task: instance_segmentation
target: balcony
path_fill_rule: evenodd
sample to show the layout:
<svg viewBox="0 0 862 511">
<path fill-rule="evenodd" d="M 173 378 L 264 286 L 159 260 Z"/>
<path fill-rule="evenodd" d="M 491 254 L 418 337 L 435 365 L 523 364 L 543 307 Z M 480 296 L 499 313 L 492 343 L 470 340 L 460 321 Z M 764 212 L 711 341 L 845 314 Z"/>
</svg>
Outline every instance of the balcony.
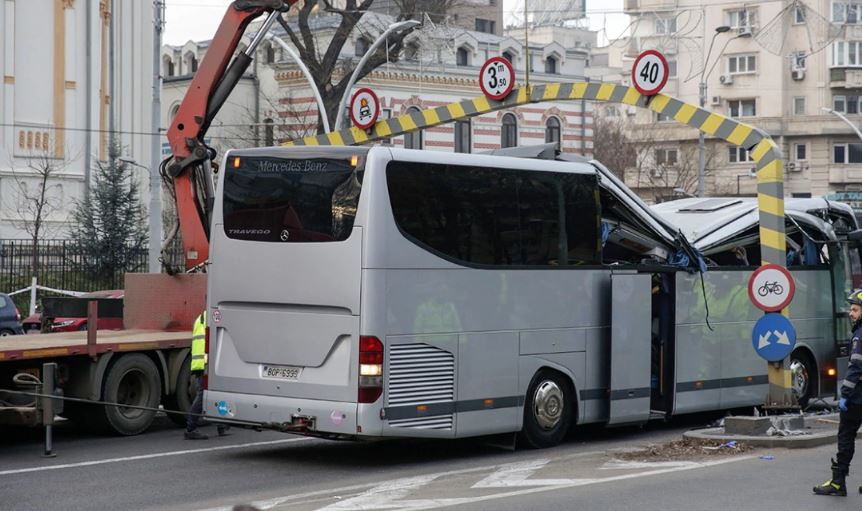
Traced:
<svg viewBox="0 0 862 511">
<path fill-rule="evenodd" d="M 850 164 L 842 165 L 830 164 L 829 169 L 829 180 L 830 184 L 838 185 L 847 184 L 853 184 L 862 183 L 862 164 Z"/>
<path fill-rule="evenodd" d="M 677 0 L 624 0 L 624 13 L 631 15 L 637 14 L 646 11 L 655 12 L 668 11 L 672 11 L 677 9 L 679 5 Z"/>
<path fill-rule="evenodd" d="M 830 88 L 834 88 L 855 89 L 862 88 L 862 68 L 834 67 L 836 68 L 830 68 Z"/>
</svg>

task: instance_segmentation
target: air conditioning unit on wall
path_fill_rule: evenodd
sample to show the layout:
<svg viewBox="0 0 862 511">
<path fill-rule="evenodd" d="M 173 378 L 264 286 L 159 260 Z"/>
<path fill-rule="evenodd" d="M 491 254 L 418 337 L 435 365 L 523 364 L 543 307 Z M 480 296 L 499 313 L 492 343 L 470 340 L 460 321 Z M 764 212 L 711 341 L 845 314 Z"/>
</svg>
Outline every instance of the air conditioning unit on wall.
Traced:
<svg viewBox="0 0 862 511">
<path fill-rule="evenodd" d="M 794 68 L 792 71 L 791 76 L 792 74 L 792 79 L 798 81 L 803 80 L 805 77 L 805 69 L 798 68 Z"/>
<path fill-rule="evenodd" d="M 732 85 L 733 83 L 733 76 L 729 74 L 725 75 L 721 75 L 719 79 L 720 83 L 724 85 Z"/>
<path fill-rule="evenodd" d="M 661 178 L 663 175 L 663 169 L 659 167 L 652 168 L 650 173 L 653 178 Z"/>
<path fill-rule="evenodd" d="M 720 106 L 721 104 L 721 97 L 719 96 L 711 96 L 711 99 L 710 104 L 713 106 Z"/>
</svg>

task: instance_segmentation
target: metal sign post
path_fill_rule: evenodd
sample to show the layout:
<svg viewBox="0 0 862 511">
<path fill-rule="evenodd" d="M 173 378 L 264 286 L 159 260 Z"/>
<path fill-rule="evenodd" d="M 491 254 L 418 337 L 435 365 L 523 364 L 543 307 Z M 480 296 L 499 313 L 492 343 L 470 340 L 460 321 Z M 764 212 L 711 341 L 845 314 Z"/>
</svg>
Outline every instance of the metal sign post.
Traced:
<svg viewBox="0 0 862 511">
<path fill-rule="evenodd" d="M 776 312 L 785 310 L 792 300 L 795 292 L 795 283 L 789 271 L 779 264 L 765 264 L 753 273 L 748 283 L 748 293 L 753 305 L 767 313 L 756 323 L 752 333 L 752 343 L 757 354 L 769 362 L 767 367 L 769 387 L 766 408 L 781 409 L 793 408 L 797 405 L 792 392 L 792 378 L 787 357 L 791 354 L 796 340 L 795 330 L 788 318 Z"/>
</svg>

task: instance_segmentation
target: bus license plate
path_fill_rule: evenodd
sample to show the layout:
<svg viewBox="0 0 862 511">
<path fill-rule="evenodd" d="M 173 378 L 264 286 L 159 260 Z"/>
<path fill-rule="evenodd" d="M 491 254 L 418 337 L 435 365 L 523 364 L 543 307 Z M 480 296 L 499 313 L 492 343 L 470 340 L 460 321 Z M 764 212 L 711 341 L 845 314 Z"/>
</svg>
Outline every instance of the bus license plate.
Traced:
<svg viewBox="0 0 862 511">
<path fill-rule="evenodd" d="M 262 377 L 283 379 L 290 380 L 297 380 L 301 372 L 301 367 L 286 366 L 262 365 L 261 367 Z"/>
</svg>

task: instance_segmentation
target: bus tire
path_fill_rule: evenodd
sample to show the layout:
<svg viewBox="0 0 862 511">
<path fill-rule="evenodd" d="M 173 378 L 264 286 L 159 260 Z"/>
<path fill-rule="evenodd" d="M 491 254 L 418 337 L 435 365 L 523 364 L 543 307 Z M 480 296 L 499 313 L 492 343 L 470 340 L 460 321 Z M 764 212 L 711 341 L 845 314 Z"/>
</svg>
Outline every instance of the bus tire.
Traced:
<svg viewBox="0 0 862 511">
<path fill-rule="evenodd" d="M 797 350 L 792 353 L 791 357 L 790 366 L 793 392 L 801 409 L 805 409 L 813 396 L 817 385 L 817 373 L 815 364 L 809 354 L 804 350 Z"/>
<path fill-rule="evenodd" d="M 521 441 L 529 448 L 544 448 L 557 445 L 562 441 L 569 429 L 573 414 L 573 403 L 571 385 L 567 378 L 558 372 L 550 370 L 542 369 L 534 376 L 528 389 L 525 402 L 523 426 L 520 436 Z"/>
<path fill-rule="evenodd" d="M 103 385 L 102 398 L 104 402 L 126 404 L 151 408 L 151 410 L 128 409 L 116 406 L 103 406 L 98 417 L 103 426 L 119 435 L 128 436 L 140 434 L 151 425 L 160 401 L 161 393 L 161 385 L 159 371 L 151 359 L 142 353 L 125 354 L 109 368 Z"/>
<path fill-rule="evenodd" d="M 179 411 L 183 414 L 173 413 L 167 413 L 168 418 L 175 424 L 182 427 L 186 427 L 186 415 L 190 409 L 194 396 L 192 393 L 190 363 L 190 356 L 187 356 L 184 360 L 178 373 L 174 387 L 173 392 L 165 397 L 163 403 L 166 411 Z"/>
</svg>

